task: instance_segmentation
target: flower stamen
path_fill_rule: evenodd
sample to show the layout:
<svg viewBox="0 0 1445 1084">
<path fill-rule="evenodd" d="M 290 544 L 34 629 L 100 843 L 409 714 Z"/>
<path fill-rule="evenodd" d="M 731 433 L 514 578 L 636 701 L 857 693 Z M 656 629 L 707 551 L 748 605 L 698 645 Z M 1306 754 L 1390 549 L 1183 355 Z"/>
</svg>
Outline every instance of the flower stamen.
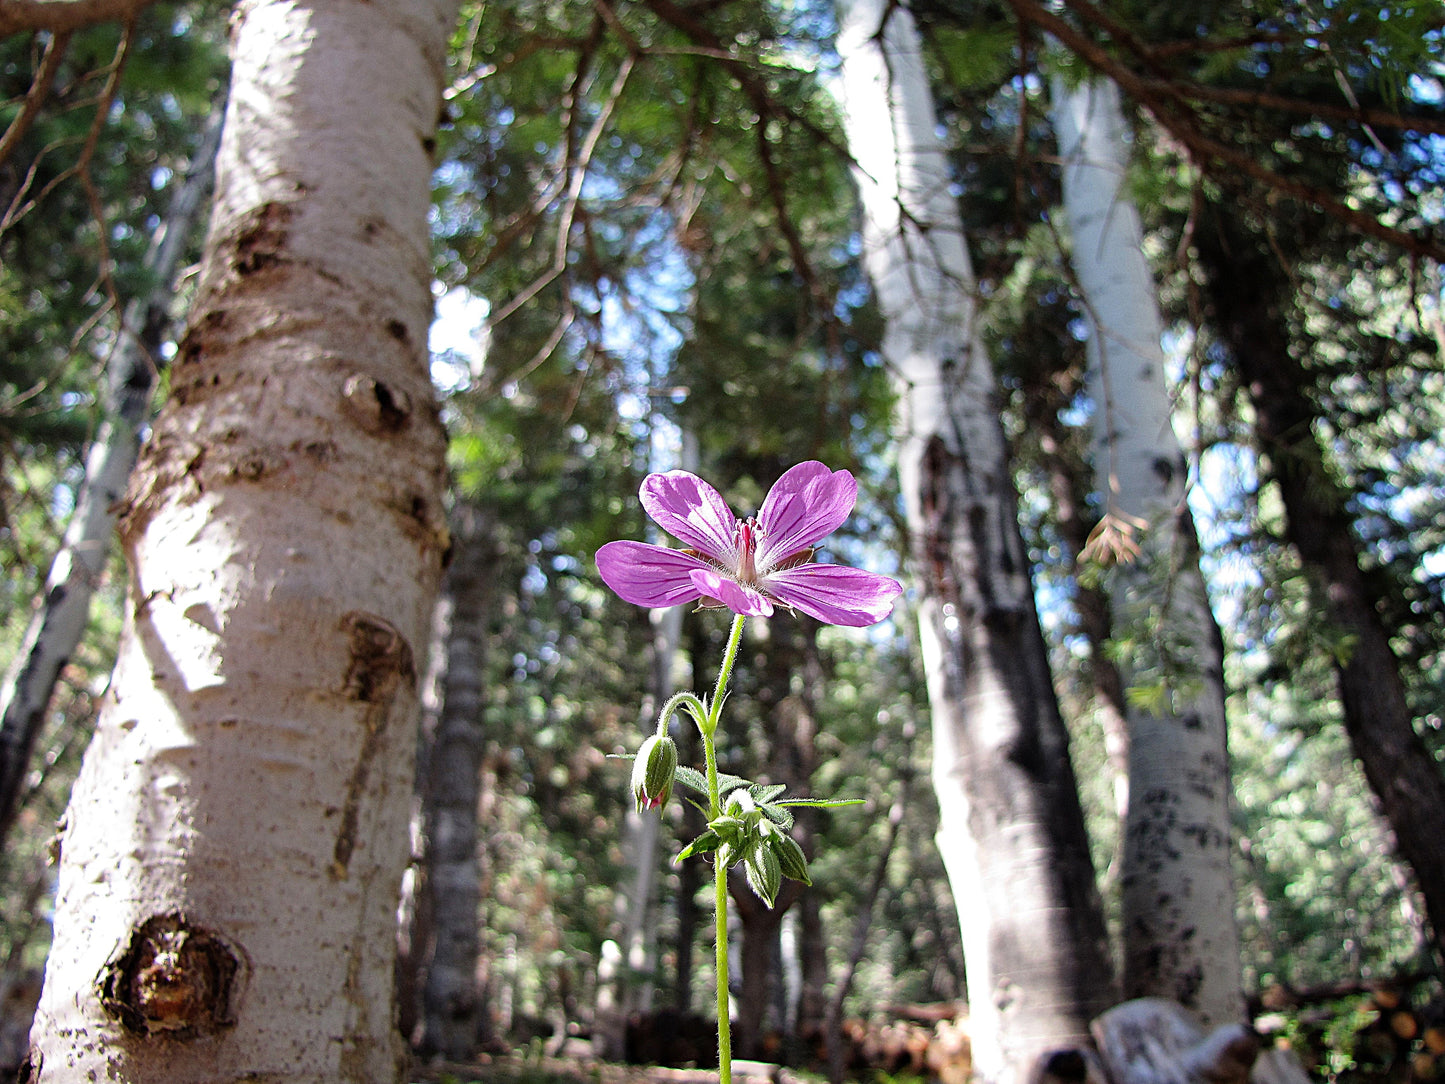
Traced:
<svg viewBox="0 0 1445 1084">
<path fill-rule="evenodd" d="M 735 534 L 735 542 L 738 553 L 738 566 L 736 573 L 739 582 L 749 586 L 755 586 L 757 582 L 757 572 L 755 558 L 758 540 L 762 536 L 754 518 L 744 520 L 739 520 Z"/>
</svg>

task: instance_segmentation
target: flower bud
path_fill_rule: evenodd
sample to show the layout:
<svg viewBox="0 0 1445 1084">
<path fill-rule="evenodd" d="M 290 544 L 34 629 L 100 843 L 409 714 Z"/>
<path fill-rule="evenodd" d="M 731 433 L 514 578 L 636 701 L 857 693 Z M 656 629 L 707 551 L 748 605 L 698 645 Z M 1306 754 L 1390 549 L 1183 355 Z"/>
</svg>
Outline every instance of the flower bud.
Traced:
<svg viewBox="0 0 1445 1084">
<path fill-rule="evenodd" d="M 731 792 L 728 796 L 725 803 L 725 812 L 735 817 L 746 818 L 756 811 L 757 807 L 752 795 L 745 790 L 739 789 Z"/>
<path fill-rule="evenodd" d="M 747 882 L 755 894 L 771 909 L 780 886 L 781 878 L 781 870 L 778 858 L 767 842 L 759 838 L 748 850 L 745 856 L 745 870 Z"/>
<path fill-rule="evenodd" d="M 782 875 L 787 878 L 811 885 L 806 858 L 799 844 L 784 832 L 778 831 L 770 836 L 769 841 L 780 866 Z"/>
<path fill-rule="evenodd" d="M 668 800 L 671 794 L 678 763 L 677 749 L 673 740 L 667 735 L 653 735 L 643 743 L 634 761 L 631 783 L 632 791 L 638 813 L 651 809 L 660 809 Z"/>
</svg>

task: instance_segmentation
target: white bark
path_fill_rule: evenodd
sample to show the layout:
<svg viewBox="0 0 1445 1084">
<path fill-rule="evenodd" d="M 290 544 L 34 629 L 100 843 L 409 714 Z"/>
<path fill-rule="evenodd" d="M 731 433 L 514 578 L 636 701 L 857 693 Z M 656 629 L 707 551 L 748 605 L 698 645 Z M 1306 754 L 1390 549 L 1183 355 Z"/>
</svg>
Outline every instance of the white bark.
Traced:
<svg viewBox="0 0 1445 1084">
<path fill-rule="evenodd" d="M 44 605 L 34 614 L 0 692 L 0 843 L 13 822 L 28 763 L 60 674 L 82 638 L 89 619 L 91 600 L 110 556 L 117 506 L 136 460 L 142 426 L 149 419 L 163 340 L 171 323 L 170 311 L 180 260 L 210 184 L 220 135 L 219 114 L 209 125 L 185 175 L 177 183 L 165 219 L 155 233 L 143 264 L 155 283 L 148 297 L 130 302 L 123 313 L 115 346 L 107 363 L 103 403 L 105 417 L 87 454 L 85 474 L 76 496 L 75 509 L 46 581 Z"/>
<path fill-rule="evenodd" d="M 414 659 L 423 651 L 444 548 L 443 437 L 428 378 L 430 149 L 454 4 L 449 0 L 256 2 L 239 6 L 233 26 L 232 90 L 198 295 L 171 389 L 128 491 L 120 527 L 131 569 L 130 604 L 112 688 L 78 778 L 63 832 L 54 942 L 32 1040 L 31 1080 L 74 1080 L 372 1082 L 398 1080 L 405 1054 L 392 1022 L 396 893 L 405 861 L 416 704 Z"/>
<path fill-rule="evenodd" d="M 1137 211 L 1123 188 L 1129 152 L 1117 89 L 1105 79 L 1070 87 L 1058 78 L 1053 85 L 1053 110 L 1063 164 L 1064 204 L 1073 242 L 1073 265 L 1090 321 L 1090 383 L 1095 406 L 1095 465 L 1107 512 L 1138 533 L 1139 557 L 1116 566 L 1110 583 L 1116 627 L 1137 649 L 1120 664 L 1126 681 L 1152 681 L 1168 690 L 1153 711 L 1136 698 L 1129 708 L 1129 794 L 1122 869 L 1125 995 L 1170 997 L 1195 1011 L 1207 1027 L 1242 1020 L 1244 1012 L 1230 851 L 1230 787 L 1227 757 L 1222 643 L 1198 564 L 1196 538 L 1185 500 L 1186 462 L 1172 426 L 1173 408 L 1161 342 L 1163 329 Z"/>
<path fill-rule="evenodd" d="M 650 1011 L 655 990 L 656 941 L 657 929 L 655 902 L 659 848 L 660 816 L 651 812 L 639 813 L 630 806 L 624 817 L 623 848 L 629 875 L 613 900 L 613 927 L 617 932 L 616 955 L 606 952 L 600 962 L 594 1028 L 594 1046 L 599 1056 L 619 1060 L 625 1055 L 627 1018 L 633 1013 Z M 642 725 L 648 733 L 656 724 L 656 714 L 676 690 L 673 672 L 681 642 L 683 607 L 654 611 L 652 694 L 644 708 Z M 691 720 L 678 716 L 673 724 L 692 725 Z"/>
<path fill-rule="evenodd" d="M 619 1060 L 625 1056 L 627 1018 L 634 1012 L 650 1012 L 656 988 L 655 978 L 657 922 L 654 908 L 660 837 L 660 816 L 628 808 L 624 818 L 623 850 L 630 875 L 614 898 L 612 924 L 617 936 L 615 952 L 605 951 L 599 965 L 594 1027 L 594 1047 L 599 1056 Z M 640 720 L 645 733 L 655 726 L 657 713 L 676 691 L 675 671 L 681 647 L 683 608 L 675 607 L 650 612 L 653 628 L 651 690 Z M 681 433 L 680 468 L 696 472 L 700 448 L 694 433 Z M 686 716 L 678 715 L 671 721 L 673 727 L 694 725 Z"/>
<path fill-rule="evenodd" d="M 1087 1039 L 1088 1019 L 1110 1001 L 1112 985 L 1102 918 L 1063 726 L 1054 696 L 1018 522 L 991 367 L 976 330 L 973 273 L 915 29 L 908 11 L 877 0 L 843 2 L 839 46 L 844 120 L 864 208 L 864 258 L 887 324 L 883 350 L 899 390 L 899 467 L 919 591 L 920 631 L 933 717 L 934 781 L 940 807 L 939 843 L 959 910 L 967 965 L 975 1065 L 982 1080 L 1012 1084 L 1026 1079 L 1038 1054 Z"/>
</svg>

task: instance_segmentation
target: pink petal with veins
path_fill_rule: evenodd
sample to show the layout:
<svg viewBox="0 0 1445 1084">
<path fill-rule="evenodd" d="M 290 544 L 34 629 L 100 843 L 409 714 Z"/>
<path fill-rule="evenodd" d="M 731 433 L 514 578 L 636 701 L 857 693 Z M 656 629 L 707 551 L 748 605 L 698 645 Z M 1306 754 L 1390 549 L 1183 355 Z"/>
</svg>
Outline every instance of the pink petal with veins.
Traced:
<svg viewBox="0 0 1445 1084">
<path fill-rule="evenodd" d="M 761 586 L 781 603 L 795 608 L 825 623 L 854 627 L 871 625 L 884 619 L 891 611 L 893 602 L 902 592 L 902 585 L 888 577 L 847 566 L 815 564 L 806 564 L 769 575 Z"/>
<path fill-rule="evenodd" d="M 647 514 L 667 532 L 690 546 L 730 567 L 736 563 L 735 537 L 738 520 L 722 497 L 711 485 L 689 472 L 678 470 L 660 474 L 649 474 L 640 489 L 640 500 Z"/>
<path fill-rule="evenodd" d="M 769 600 L 756 590 L 745 586 L 710 569 L 702 569 L 691 573 L 692 583 L 699 593 L 717 600 L 733 612 L 750 616 L 771 616 L 774 608 Z"/>
<path fill-rule="evenodd" d="M 851 513 L 857 498 L 857 482 L 847 470 L 833 471 L 821 462 L 811 461 L 793 466 L 775 483 L 765 499 L 756 519 L 763 534 L 757 564 L 765 568 L 790 555 L 810 547 L 842 525 Z"/>
<path fill-rule="evenodd" d="M 596 564 L 603 579 L 612 590 L 627 602 L 652 608 L 667 607 L 695 600 L 700 596 L 690 577 L 694 571 L 708 567 L 705 562 L 685 552 L 633 541 L 622 540 L 606 544 L 597 551 Z"/>
</svg>

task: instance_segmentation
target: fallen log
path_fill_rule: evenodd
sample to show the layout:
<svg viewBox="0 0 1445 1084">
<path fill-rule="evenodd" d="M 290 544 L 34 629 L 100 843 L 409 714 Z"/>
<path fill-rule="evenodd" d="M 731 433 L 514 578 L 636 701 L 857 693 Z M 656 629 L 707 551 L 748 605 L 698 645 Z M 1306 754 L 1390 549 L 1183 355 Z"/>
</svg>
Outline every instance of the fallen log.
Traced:
<svg viewBox="0 0 1445 1084">
<path fill-rule="evenodd" d="M 1190 1012 L 1174 1002 L 1156 997 L 1128 1001 L 1105 1012 L 1090 1027 L 1111 1084 L 1247 1084 L 1259 1051 L 1259 1039 L 1252 1029 L 1241 1023 L 1225 1025 L 1208 1032 Z"/>
</svg>

